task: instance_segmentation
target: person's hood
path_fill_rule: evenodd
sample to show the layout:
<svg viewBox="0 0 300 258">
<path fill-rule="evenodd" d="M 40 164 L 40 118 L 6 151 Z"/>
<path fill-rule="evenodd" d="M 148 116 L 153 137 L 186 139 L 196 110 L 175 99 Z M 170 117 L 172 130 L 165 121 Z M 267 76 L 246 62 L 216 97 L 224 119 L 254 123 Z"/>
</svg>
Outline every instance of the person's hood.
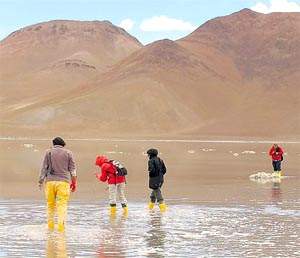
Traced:
<svg viewBox="0 0 300 258">
<path fill-rule="evenodd" d="M 108 158 L 106 156 L 102 155 L 96 157 L 95 165 L 101 166 L 105 163 L 109 162 Z"/>
</svg>

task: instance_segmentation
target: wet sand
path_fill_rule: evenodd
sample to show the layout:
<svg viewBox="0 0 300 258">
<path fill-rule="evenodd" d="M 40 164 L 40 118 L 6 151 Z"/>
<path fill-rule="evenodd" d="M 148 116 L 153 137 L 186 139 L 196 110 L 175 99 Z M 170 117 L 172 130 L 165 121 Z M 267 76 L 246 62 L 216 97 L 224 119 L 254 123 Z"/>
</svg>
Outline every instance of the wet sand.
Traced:
<svg viewBox="0 0 300 258">
<path fill-rule="evenodd" d="M 259 171 L 272 172 L 271 162 L 267 152 L 271 143 L 248 143 L 242 142 L 232 143 L 224 142 L 220 143 L 212 142 L 129 142 L 89 141 L 69 140 L 66 147 L 73 151 L 77 165 L 79 182 L 78 191 L 72 196 L 73 200 L 87 199 L 92 200 L 107 200 L 106 184 L 97 181 L 94 176 L 94 172 L 99 169 L 93 165 L 97 154 L 105 154 L 111 159 L 117 159 L 123 162 L 129 171 L 127 179 L 127 195 L 130 200 L 146 200 L 149 194 L 147 172 L 147 157 L 144 151 L 152 147 L 158 148 L 161 156 L 165 161 L 168 170 L 163 190 L 166 199 L 185 199 L 190 201 L 219 202 L 246 202 L 250 199 L 253 192 L 259 193 L 262 187 L 248 180 L 250 175 Z M 36 187 L 37 178 L 45 150 L 51 146 L 50 141 L 23 140 L 19 141 L 12 141 L 2 140 L 0 147 L 0 196 L 7 198 L 32 198 L 43 199 L 43 194 Z M 281 144 L 288 155 L 284 155 L 283 173 L 292 178 L 294 183 L 300 177 L 300 143 Z"/>
</svg>

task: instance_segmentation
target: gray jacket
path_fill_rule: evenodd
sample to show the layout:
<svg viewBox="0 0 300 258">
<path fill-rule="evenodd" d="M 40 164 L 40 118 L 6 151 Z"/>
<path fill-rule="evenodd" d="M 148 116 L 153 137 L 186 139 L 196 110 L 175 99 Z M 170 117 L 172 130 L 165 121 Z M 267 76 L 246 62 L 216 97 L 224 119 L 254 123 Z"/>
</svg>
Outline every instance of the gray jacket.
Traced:
<svg viewBox="0 0 300 258">
<path fill-rule="evenodd" d="M 55 145 L 52 149 L 46 151 L 39 177 L 39 182 L 40 184 L 44 182 L 44 180 L 49 181 L 59 181 L 70 182 L 71 176 L 76 176 L 76 168 L 72 152 L 59 145 Z M 50 172 L 49 170 L 52 164 L 52 169 Z M 51 157 L 49 156 L 51 152 Z"/>
</svg>

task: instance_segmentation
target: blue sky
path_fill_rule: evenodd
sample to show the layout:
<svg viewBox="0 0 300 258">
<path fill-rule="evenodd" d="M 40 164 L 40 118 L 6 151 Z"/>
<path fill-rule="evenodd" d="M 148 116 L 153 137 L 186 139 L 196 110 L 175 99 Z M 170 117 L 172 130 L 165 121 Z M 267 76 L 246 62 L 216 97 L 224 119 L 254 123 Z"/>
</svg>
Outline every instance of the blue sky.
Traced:
<svg viewBox="0 0 300 258">
<path fill-rule="evenodd" d="M 258 11 L 266 13 L 274 11 L 300 11 L 300 0 L 0 0 L 0 39 L 2 39 L 10 33 L 22 27 L 40 22 L 56 19 L 89 20 L 108 20 L 117 25 L 122 25 L 128 32 L 136 37 L 144 44 L 160 39 L 166 38 L 175 39 L 182 37 L 190 33 L 194 29 L 202 24 L 206 21 L 214 17 L 226 15 L 244 8 L 251 8 Z"/>
</svg>

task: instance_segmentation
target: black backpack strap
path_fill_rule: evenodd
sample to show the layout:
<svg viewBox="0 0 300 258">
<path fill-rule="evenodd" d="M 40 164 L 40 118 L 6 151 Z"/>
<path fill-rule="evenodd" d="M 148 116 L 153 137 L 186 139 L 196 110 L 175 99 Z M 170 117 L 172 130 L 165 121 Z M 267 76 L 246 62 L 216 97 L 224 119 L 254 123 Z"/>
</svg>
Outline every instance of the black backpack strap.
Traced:
<svg viewBox="0 0 300 258">
<path fill-rule="evenodd" d="M 48 156 L 49 154 L 49 165 L 48 163 L 49 167 L 48 170 L 50 174 L 53 174 L 54 170 L 53 171 L 52 160 L 51 155 L 51 151 L 50 149 Z"/>
<path fill-rule="evenodd" d="M 162 173 L 161 168 L 161 161 L 159 157 L 156 158 L 158 159 L 154 159 L 154 163 L 155 169 L 157 174 L 160 175 Z"/>
<path fill-rule="evenodd" d="M 167 171 L 166 172 L 166 167 L 163 160 L 159 158 L 158 157 L 159 162 L 159 166 L 160 172 L 162 175 L 165 175 Z"/>
</svg>

